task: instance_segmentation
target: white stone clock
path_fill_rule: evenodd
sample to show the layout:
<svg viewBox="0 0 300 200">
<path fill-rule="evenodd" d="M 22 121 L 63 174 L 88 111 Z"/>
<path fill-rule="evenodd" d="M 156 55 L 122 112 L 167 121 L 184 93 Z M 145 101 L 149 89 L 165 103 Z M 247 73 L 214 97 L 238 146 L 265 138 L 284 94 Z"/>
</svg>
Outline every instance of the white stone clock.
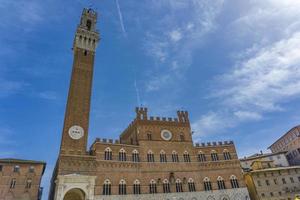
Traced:
<svg viewBox="0 0 300 200">
<path fill-rule="evenodd" d="M 167 141 L 171 140 L 172 137 L 172 133 L 168 130 L 162 130 L 161 133 L 162 140 L 163 139 Z"/>
<path fill-rule="evenodd" d="M 83 137 L 84 135 L 84 130 L 81 126 L 75 125 L 71 127 L 70 126 L 68 133 L 69 131 L 69 135 L 72 139 L 77 140 Z"/>
</svg>

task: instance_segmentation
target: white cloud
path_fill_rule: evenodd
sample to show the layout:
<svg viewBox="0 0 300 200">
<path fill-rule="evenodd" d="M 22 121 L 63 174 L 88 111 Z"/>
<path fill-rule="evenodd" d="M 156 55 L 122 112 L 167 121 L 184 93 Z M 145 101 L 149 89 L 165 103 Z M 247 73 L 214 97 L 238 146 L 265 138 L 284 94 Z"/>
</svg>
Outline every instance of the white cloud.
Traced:
<svg viewBox="0 0 300 200">
<path fill-rule="evenodd" d="M 57 98 L 57 94 L 55 92 L 51 91 L 45 91 L 38 93 L 38 96 L 43 99 L 50 100 L 56 100 Z"/>
<path fill-rule="evenodd" d="M 186 69 L 191 65 L 194 51 L 199 48 L 204 41 L 204 36 L 210 32 L 216 29 L 217 26 L 215 21 L 220 12 L 223 5 L 223 0 L 219 0 L 212 2 L 207 0 L 201 1 L 194 0 L 190 1 L 174 1 L 168 0 L 166 1 L 157 1 L 153 2 L 154 11 L 159 17 L 159 22 L 149 29 L 145 37 L 145 43 L 144 48 L 147 54 L 153 57 L 160 70 L 151 69 L 152 73 L 146 84 L 146 88 L 156 83 L 158 79 L 164 80 L 167 77 L 164 75 L 160 75 L 161 73 L 168 74 L 170 81 L 161 81 L 161 83 L 156 85 L 155 90 L 159 90 L 159 89 L 176 82 L 175 80 L 182 78 Z M 179 13 L 187 13 L 184 15 L 179 15 Z M 163 64 L 165 67 L 161 69 Z M 156 77 L 161 76 L 160 79 Z"/>
<path fill-rule="evenodd" d="M 262 118 L 261 114 L 255 112 L 247 111 L 238 111 L 234 112 L 234 115 L 239 119 L 243 121 L 244 120 L 258 120 L 262 119 Z"/>
<path fill-rule="evenodd" d="M 124 35 L 125 38 L 127 35 L 124 24 L 123 20 L 123 16 L 121 11 L 119 1 L 117 0 L 115 0 L 116 4 L 119 17 L 121 27 L 123 35 Z"/>
<path fill-rule="evenodd" d="M 194 139 L 197 140 L 202 136 L 212 134 L 220 134 L 224 132 L 223 129 L 229 128 L 234 126 L 235 125 L 235 121 L 224 113 L 223 113 L 210 112 L 206 114 L 201 116 L 200 119 L 199 119 L 192 123 L 192 128 L 195 133 L 194 134 Z"/>
<path fill-rule="evenodd" d="M 263 120 L 266 113 L 272 112 L 285 111 L 285 103 L 297 98 L 300 94 L 300 25 L 299 21 L 300 13 L 300 3 L 296 1 L 280 1 L 274 0 L 260 1 L 256 0 L 251 2 L 249 7 L 242 13 L 240 18 L 236 19 L 229 27 L 229 38 L 233 41 L 239 40 L 243 47 L 248 46 L 248 48 L 241 49 L 233 55 L 234 65 L 228 71 L 214 79 L 213 85 L 218 85 L 212 93 L 212 98 L 217 98 L 220 103 L 213 112 L 216 113 L 222 113 L 223 120 L 231 122 L 233 126 L 249 121 Z M 203 123 L 203 116 L 195 122 L 206 127 L 214 126 L 213 123 Z M 213 128 L 206 128 L 207 134 L 214 133 Z M 215 116 L 211 119 L 218 121 L 221 116 Z M 237 36 L 232 39 L 232 35 Z M 231 128 L 232 126 L 226 127 Z"/>
<path fill-rule="evenodd" d="M 2 14 L 2 20 L 0 26 L 6 27 L 10 25 L 19 26 L 26 30 L 30 30 L 31 29 L 33 25 L 35 25 L 43 20 L 44 16 L 43 15 L 43 9 L 39 1 L 31 1 L 22 0 L 18 1 L 0 1 L 0 10 Z"/>
<path fill-rule="evenodd" d="M 21 91 L 26 85 L 24 82 L 20 82 L 16 81 L 8 80 L 1 78 L 0 79 L 0 98 L 2 97 L 6 97 L 17 93 Z"/>
<path fill-rule="evenodd" d="M 169 35 L 171 40 L 176 43 L 177 42 L 182 39 L 182 33 L 178 30 L 174 30 L 170 32 Z"/>
<path fill-rule="evenodd" d="M 161 86 L 166 84 L 170 82 L 171 80 L 172 82 L 170 75 L 166 74 L 167 75 L 163 75 L 156 77 L 153 78 L 147 83 L 146 88 L 147 91 L 155 91 L 159 89 L 160 89 Z"/>
<path fill-rule="evenodd" d="M 294 97 L 300 94 L 300 32 L 297 32 L 289 38 L 281 40 L 261 49 L 251 57 L 237 63 L 233 70 L 222 77 L 223 81 L 227 87 L 221 89 L 220 96 L 225 99 L 226 104 L 236 107 L 245 108 L 254 108 L 261 112 L 264 111 L 273 111 L 281 109 L 281 102 L 287 101 L 289 98 Z"/>
</svg>

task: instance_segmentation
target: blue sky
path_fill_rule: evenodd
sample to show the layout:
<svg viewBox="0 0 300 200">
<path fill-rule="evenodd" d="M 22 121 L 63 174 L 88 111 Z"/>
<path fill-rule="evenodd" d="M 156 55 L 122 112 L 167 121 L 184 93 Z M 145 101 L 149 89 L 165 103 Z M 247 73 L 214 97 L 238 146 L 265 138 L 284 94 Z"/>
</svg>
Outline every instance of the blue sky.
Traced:
<svg viewBox="0 0 300 200">
<path fill-rule="evenodd" d="M 0 157 L 14 157 L 47 161 L 47 168 L 43 182 L 45 189 L 44 199 L 46 199 L 49 179 L 58 154 L 73 56 L 71 50 L 74 34 L 83 7 L 91 5 L 100 13 L 98 25 L 102 38 L 98 46 L 95 67 L 89 136 L 89 144 L 97 137 L 106 138 L 116 138 L 134 117 L 134 108 L 141 104 L 149 108 L 150 115 L 175 117 L 177 109 L 189 110 L 195 141 L 199 142 L 227 140 L 234 140 L 240 157 L 264 150 L 285 132 L 300 122 L 299 110 L 300 78 L 300 2 L 296 0 L 227 0 L 138 0 L 97 0 L 92 1 L 68 0 L 16 0 L 12 1 L 0 0 L 1 23 L 0 30 Z"/>
</svg>

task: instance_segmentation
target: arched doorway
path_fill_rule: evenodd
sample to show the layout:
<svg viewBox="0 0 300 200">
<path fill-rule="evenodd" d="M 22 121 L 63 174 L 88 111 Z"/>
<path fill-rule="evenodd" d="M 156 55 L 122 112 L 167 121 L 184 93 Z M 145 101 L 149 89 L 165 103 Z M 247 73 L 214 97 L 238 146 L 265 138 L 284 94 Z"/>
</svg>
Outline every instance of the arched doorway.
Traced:
<svg viewBox="0 0 300 200">
<path fill-rule="evenodd" d="M 81 189 L 75 188 L 76 189 L 72 189 L 67 192 L 64 197 L 63 200 L 85 200 L 85 194 Z"/>
</svg>

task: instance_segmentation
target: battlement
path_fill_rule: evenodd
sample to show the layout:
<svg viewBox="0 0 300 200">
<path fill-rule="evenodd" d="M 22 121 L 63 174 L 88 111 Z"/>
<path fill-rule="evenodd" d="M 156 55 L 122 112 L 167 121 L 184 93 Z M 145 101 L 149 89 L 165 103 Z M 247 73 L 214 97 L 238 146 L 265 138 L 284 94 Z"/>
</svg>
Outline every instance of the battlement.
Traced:
<svg viewBox="0 0 300 200">
<path fill-rule="evenodd" d="M 225 142 L 220 141 L 219 142 L 215 142 L 199 143 L 195 143 L 195 147 L 197 148 L 198 147 L 210 147 L 223 146 L 234 145 L 234 142 L 232 141 L 223 141 Z"/>
<path fill-rule="evenodd" d="M 177 111 L 177 118 L 165 117 L 158 117 L 150 116 L 150 118 L 148 118 L 148 109 L 145 107 L 136 107 L 136 119 L 139 120 L 159 121 L 162 121 L 167 122 L 165 121 L 172 122 L 180 122 L 185 123 L 189 122 L 188 112 L 186 111 Z"/>
<path fill-rule="evenodd" d="M 99 138 L 96 138 L 94 143 L 100 143 L 115 144 L 120 144 L 120 141 L 115 139 L 116 140 L 112 139 L 102 138 L 103 139 Z"/>
<path fill-rule="evenodd" d="M 97 12 L 94 10 L 90 8 L 84 8 L 82 12 L 82 15 L 86 15 L 93 16 L 91 17 L 97 18 Z"/>
<path fill-rule="evenodd" d="M 177 111 L 177 118 L 167 117 L 158 117 L 150 116 L 148 119 L 148 108 L 144 107 L 136 107 L 135 112 L 136 110 L 136 117 L 122 133 L 120 137 L 122 138 L 125 135 L 132 132 L 134 128 L 138 124 L 153 125 L 157 125 L 178 126 L 190 126 L 189 121 L 188 112 L 186 111 Z"/>
</svg>

